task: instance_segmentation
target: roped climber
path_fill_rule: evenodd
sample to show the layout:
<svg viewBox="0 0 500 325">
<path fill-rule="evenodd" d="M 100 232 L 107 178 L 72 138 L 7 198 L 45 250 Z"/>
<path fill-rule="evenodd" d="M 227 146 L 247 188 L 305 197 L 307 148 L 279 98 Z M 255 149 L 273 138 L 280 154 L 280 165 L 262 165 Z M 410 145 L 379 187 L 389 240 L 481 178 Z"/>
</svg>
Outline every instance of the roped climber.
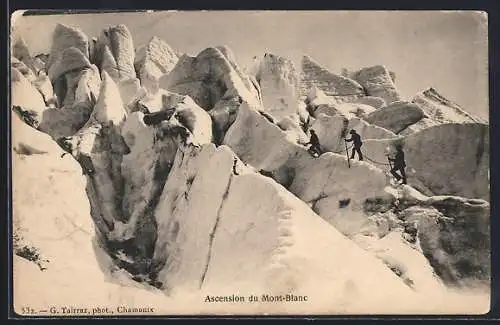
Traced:
<svg viewBox="0 0 500 325">
<path fill-rule="evenodd" d="M 363 156 L 361 151 L 362 141 L 360 136 L 354 129 L 350 131 L 351 137 L 350 139 L 343 139 L 347 142 L 353 142 L 353 148 L 352 152 L 351 159 L 354 159 L 356 151 L 358 154 L 359 160 L 361 161 L 363 160 Z"/>
<path fill-rule="evenodd" d="M 318 136 L 316 135 L 315 131 L 311 129 L 310 132 L 311 136 L 309 142 L 305 144 L 306 146 L 310 144 L 311 144 L 311 147 L 308 149 L 312 152 L 310 153 L 317 153 L 319 157 L 320 154 L 321 156 L 321 149 Z"/>
<path fill-rule="evenodd" d="M 402 149 L 402 145 L 398 144 L 397 146 L 396 144 L 396 153 L 394 158 L 392 158 L 388 156 L 389 161 L 394 163 L 390 171 L 393 176 L 399 181 L 402 179 L 402 184 L 407 184 L 407 180 L 405 172 L 406 163 L 405 162 L 404 153 Z M 400 173 L 399 175 L 397 172 L 398 170 Z"/>
</svg>

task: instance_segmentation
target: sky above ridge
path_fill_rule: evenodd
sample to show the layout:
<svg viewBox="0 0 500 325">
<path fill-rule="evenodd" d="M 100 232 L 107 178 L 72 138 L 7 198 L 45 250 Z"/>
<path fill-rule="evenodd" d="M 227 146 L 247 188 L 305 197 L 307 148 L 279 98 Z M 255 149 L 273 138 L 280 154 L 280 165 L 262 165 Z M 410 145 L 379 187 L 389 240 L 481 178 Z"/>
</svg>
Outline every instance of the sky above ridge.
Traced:
<svg viewBox="0 0 500 325">
<path fill-rule="evenodd" d="M 162 37 L 172 48 L 194 56 L 208 46 L 226 45 L 231 48 L 239 65 L 243 67 L 251 66 L 254 56 L 260 57 L 267 52 L 291 59 L 299 70 L 302 55 L 308 55 L 324 67 L 335 73 L 340 73 L 343 67 L 352 70 L 372 65 L 383 64 L 396 73 L 396 85 L 404 98 L 409 101 L 418 92 L 432 86 L 445 97 L 457 103 L 469 112 L 488 119 L 488 61 L 487 17 L 479 12 L 379 11 L 249 11 L 212 12 L 208 11 L 180 12 L 164 12 L 147 13 L 121 13 L 27 16 L 17 18 L 14 22 L 15 32 L 24 38 L 33 54 L 50 51 L 52 33 L 57 23 L 64 23 L 81 29 L 91 37 L 97 37 L 103 28 L 121 23 L 126 24 L 133 36 L 136 47 L 146 42 L 153 36 Z"/>
</svg>

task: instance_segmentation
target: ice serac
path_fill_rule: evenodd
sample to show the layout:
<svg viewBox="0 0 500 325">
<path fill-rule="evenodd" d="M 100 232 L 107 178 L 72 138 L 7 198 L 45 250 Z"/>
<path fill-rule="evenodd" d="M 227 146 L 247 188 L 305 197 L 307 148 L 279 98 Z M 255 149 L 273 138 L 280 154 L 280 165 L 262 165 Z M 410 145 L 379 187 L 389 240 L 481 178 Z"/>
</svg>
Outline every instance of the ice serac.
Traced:
<svg viewBox="0 0 500 325">
<path fill-rule="evenodd" d="M 430 127 L 432 126 L 449 123 L 482 123 L 487 124 L 488 120 L 473 115 L 465 111 L 462 107 L 446 98 L 435 89 L 431 87 L 415 95 L 411 101 L 412 103 L 418 105 L 423 110 L 425 117 L 401 131 L 400 134 L 404 135 L 408 135 Z"/>
<path fill-rule="evenodd" d="M 392 299 L 394 295 L 412 296 L 411 291 L 388 269 L 378 260 L 366 254 L 310 210 L 308 206 L 273 181 L 242 166 L 234 173 L 234 154 L 225 146 L 216 147 L 211 143 L 198 148 L 192 147 L 183 152 L 179 151 L 155 212 L 158 228 L 158 239 L 155 252 L 155 264 L 159 270 L 158 279 L 163 282 L 165 290 L 171 294 L 193 290 L 211 291 L 216 289 L 221 295 L 235 290 L 242 292 L 265 289 L 271 295 L 285 294 L 291 291 L 313 296 L 329 295 L 322 303 L 325 308 L 334 308 L 330 300 L 337 296 L 340 304 L 355 304 L 375 299 Z M 359 261 L 370 264 L 380 277 L 364 277 L 361 283 L 355 280 Z M 379 285 L 381 277 L 394 286 L 395 291 L 383 291 L 380 296 L 374 297 L 372 290 Z M 319 279 L 324 279 L 329 286 L 319 293 L 314 283 Z M 343 257 L 344 270 L 335 266 L 340 254 L 350 253 L 346 261 Z M 309 241 L 312 234 L 319 236 L 321 240 Z M 263 302 L 258 308 L 269 308 L 269 304 Z M 311 275 L 315 281 L 306 281 Z M 339 290 L 348 295 L 338 295 Z M 325 259 L 331 261 L 325 265 Z M 312 248 L 316 253 L 310 254 Z"/>
<path fill-rule="evenodd" d="M 252 99 L 256 98 L 258 103 L 262 103 L 262 95 L 261 90 L 254 77 L 250 75 L 248 75 L 245 71 L 241 69 L 237 62 L 234 54 L 232 50 L 227 46 L 223 45 L 218 46 L 214 47 L 221 52 L 234 70 L 240 78 L 247 89 L 249 89 L 252 95 Z"/>
<path fill-rule="evenodd" d="M 86 181 L 77 162 L 69 155 L 61 156 L 64 151 L 47 135 L 32 128 L 13 116 L 13 150 L 12 157 L 13 189 L 13 249 L 14 255 L 13 266 L 16 276 L 13 283 L 13 288 L 16 299 L 13 308 L 20 314 L 25 303 L 29 301 L 31 307 L 40 310 L 46 309 L 49 301 L 56 306 L 82 306 L 88 304 L 88 296 L 97 304 L 122 304 L 141 305 L 145 299 L 158 303 L 166 297 L 153 289 L 119 276 L 120 272 L 114 272 L 102 247 L 95 236 L 94 225 L 90 216 L 90 208 L 85 189 Z M 19 150 L 21 143 L 31 148 Z"/>
<path fill-rule="evenodd" d="M 285 58 L 272 54 L 266 53 L 260 62 L 259 67 L 255 75 L 256 79 L 260 86 L 264 109 L 279 121 L 286 116 L 292 116 L 296 114 L 298 109 L 299 85 L 298 74 L 292 62 Z"/>
<path fill-rule="evenodd" d="M 103 71 L 102 78 L 102 83 L 98 100 L 90 117 L 84 126 L 71 138 L 69 150 L 82 166 L 84 174 L 88 175 L 87 191 L 92 208 L 91 213 L 101 236 L 110 232 L 114 227 L 114 221 L 120 219 L 121 189 L 122 185 L 121 170 L 120 172 L 123 155 L 130 152 L 120 133 L 122 124 L 127 116 L 119 96 L 117 86 L 107 73 Z"/>
<path fill-rule="evenodd" d="M 398 133 L 400 135 L 404 136 L 412 134 L 420 131 L 430 127 L 442 124 L 436 120 L 429 117 L 424 117 L 415 123 L 410 125 Z"/>
<path fill-rule="evenodd" d="M 118 209 L 122 215 L 115 223 L 115 227 L 108 237 L 113 244 L 110 252 L 117 264 L 135 274 L 147 277 L 149 271 L 151 258 L 153 257 L 154 246 L 157 239 L 156 223 L 154 219 L 154 210 L 157 204 L 172 165 L 174 157 L 178 147 L 178 143 L 174 137 L 164 136 L 157 127 L 151 127 L 144 124 L 144 114 L 140 112 L 129 114 L 122 128 L 122 135 L 130 152 L 124 156 L 121 165 L 121 177 L 123 181 L 121 189 L 122 200 Z"/>
<path fill-rule="evenodd" d="M 490 245 L 490 206 L 488 202 L 478 199 L 470 199 L 454 196 L 427 196 L 420 194 L 409 186 L 404 186 L 400 198 L 399 218 L 406 226 L 411 225 L 411 236 L 418 245 L 419 250 L 424 254 L 437 274 L 447 286 L 458 288 L 479 289 L 485 289 L 489 291 L 491 268 L 489 258 L 491 250 Z"/>
<path fill-rule="evenodd" d="M 223 143 L 229 146 L 238 156 L 244 162 L 249 164 L 258 170 L 264 170 L 271 171 L 280 167 L 288 160 L 290 156 L 294 156 L 295 152 L 299 152 L 298 154 L 306 155 L 306 152 L 301 152 L 302 147 L 294 142 L 289 140 L 285 131 L 281 130 L 277 125 L 270 122 L 266 117 L 244 103 L 241 107 L 235 121 L 226 134 Z"/>
<path fill-rule="evenodd" d="M 358 98 L 354 101 L 353 102 L 353 103 L 369 105 L 375 108 L 376 109 L 386 106 L 386 103 L 384 99 L 380 97 L 370 96 L 366 96 Z"/>
<path fill-rule="evenodd" d="M 381 65 L 377 65 L 372 67 L 364 68 L 352 74 L 352 78 L 361 84 L 366 91 L 367 95 L 383 98 L 387 104 L 389 104 L 395 101 L 400 101 L 401 97 L 386 67 Z"/>
<path fill-rule="evenodd" d="M 178 152 L 174 162 L 174 167 L 171 171 L 155 212 L 155 216 L 158 226 L 158 239 L 156 243 L 154 262 L 156 266 L 159 280 L 163 282 L 165 289 L 170 292 L 174 290 L 197 290 L 201 287 L 202 281 L 208 261 L 211 243 L 223 201 L 226 198 L 230 180 L 233 174 L 234 154 L 226 147 L 217 148 L 212 144 L 208 144 L 199 149 L 191 147 L 184 152 Z"/>
<path fill-rule="evenodd" d="M 212 125 L 212 121 L 209 114 L 196 104 L 189 96 L 185 96 L 175 107 L 175 111 L 173 119 L 176 120 L 190 132 L 192 136 L 192 144 L 198 145 L 212 142 L 213 138 Z"/>
<path fill-rule="evenodd" d="M 144 92 L 143 95 L 137 98 L 131 103 L 128 105 L 127 110 L 130 112 L 135 112 L 139 111 L 145 113 L 155 113 L 160 111 L 164 109 L 175 107 L 178 102 L 182 101 L 185 95 L 181 95 L 173 93 L 163 89 L 160 89 L 156 92 L 152 93 Z"/>
<path fill-rule="evenodd" d="M 249 78 L 239 70 L 235 70 L 236 63 L 229 60 L 219 48 L 207 48 L 194 57 L 183 55 L 170 73 L 162 77 L 160 81 L 160 87 L 178 93 L 188 95 L 201 107 L 207 110 L 213 109 L 217 102 L 222 99 L 230 99 L 234 97 L 241 96 L 242 100 L 252 103 L 256 102 L 258 98 L 254 87 Z"/>
<path fill-rule="evenodd" d="M 312 124 L 311 129 L 315 130 L 320 142 L 321 146 L 324 151 L 329 151 L 337 153 L 345 153 L 345 146 L 344 139 L 350 138 L 349 130 L 354 130 L 364 139 L 386 139 L 395 138 L 396 134 L 379 126 L 372 125 L 359 118 L 355 117 L 348 118 L 341 115 L 333 116 L 329 116 L 321 113 Z M 353 143 L 349 143 L 349 147 L 351 147 Z"/>
<path fill-rule="evenodd" d="M 135 52 L 132 35 L 128 29 L 123 23 L 103 30 L 100 35 L 97 41 L 96 48 L 97 53 L 96 60 L 96 65 L 107 72 L 116 82 L 122 79 L 136 79 L 136 73 L 134 67 Z"/>
<path fill-rule="evenodd" d="M 154 36 L 146 44 L 139 47 L 136 52 L 134 65 L 142 85 L 151 92 L 157 91 L 159 86 L 158 82 L 161 76 L 170 72 L 174 67 L 178 60 L 178 57 L 175 51 L 164 41 L 158 37 Z"/>
<path fill-rule="evenodd" d="M 489 265 L 485 258 L 489 255 L 489 239 L 487 234 L 489 229 L 488 210 L 489 206 L 486 201 L 449 196 L 426 196 L 420 193 L 409 185 L 403 185 L 393 192 L 398 199 L 388 210 L 378 212 L 370 217 L 377 222 L 363 228 L 360 232 L 351 238 L 359 245 L 379 258 L 410 287 L 417 292 L 426 292 L 451 298 L 449 289 L 454 290 L 467 287 L 466 291 L 472 288 L 485 292 L 489 291 Z M 447 233 L 439 234 L 440 230 L 453 232 L 453 237 Z M 470 215 L 477 212 L 478 220 Z M 458 227 L 456 233 L 449 227 Z M 470 232 L 463 231 L 463 227 L 468 227 Z M 467 252 L 458 249 L 459 246 Z M 471 208 L 473 204 L 477 209 Z"/>
<path fill-rule="evenodd" d="M 408 160 L 414 167 L 416 176 L 435 194 L 444 195 L 455 195 L 470 198 L 479 198 L 489 200 L 489 130 L 488 125 L 480 123 L 472 123 L 468 124 L 445 124 L 433 127 L 405 137 L 405 147 L 408 154 Z"/>
<path fill-rule="evenodd" d="M 87 35 L 82 31 L 78 28 L 58 23 L 55 28 L 52 37 L 52 44 L 47 64 L 47 68 L 51 68 L 52 64 L 57 61 L 60 55 L 67 49 L 72 47 L 78 50 L 88 59 L 89 57 L 89 44 Z"/>
<path fill-rule="evenodd" d="M 151 116 L 149 124 L 159 126 L 161 130 L 166 124 L 169 127 L 161 131 L 167 134 L 174 132 L 176 128 L 180 127 L 186 130 L 186 141 L 196 145 L 212 142 L 213 137 L 212 126 L 212 122 L 209 114 L 195 103 L 189 96 L 174 93 L 161 89 L 153 94 L 147 93 L 140 98 L 129 108 L 131 112 L 142 112 Z"/>
<path fill-rule="evenodd" d="M 309 137 L 306 134 L 301 126 L 301 121 L 297 118 L 285 117 L 278 122 L 277 121 L 277 126 L 282 130 L 289 134 L 289 136 L 293 138 L 295 142 L 302 143 L 306 143 L 309 141 Z"/>
<path fill-rule="evenodd" d="M 54 90 L 51 82 L 49 77 L 43 72 L 40 72 L 36 79 L 33 82 L 34 85 L 42 95 L 45 102 L 47 106 L 53 105 L 57 102 L 57 98 L 55 98 Z"/>
<path fill-rule="evenodd" d="M 222 143 L 225 134 L 229 128 L 235 120 L 242 102 L 239 98 L 235 97 L 227 100 L 219 100 L 212 110 L 209 113 L 211 117 L 213 122 L 214 138 L 214 143 L 218 144 Z"/>
<path fill-rule="evenodd" d="M 436 196 L 428 199 L 425 203 L 430 207 L 420 213 L 418 227 L 418 236 L 423 253 L 428 259 L 438 275 L 449 285 L 470 288 L 484 287 L 489 289 L 491 272 L 490 259 L 490 206 L 487 201 L 449 196 Z"/>
<path fill-rule="evenodd" d="M 371 202 L 378 202 L 380 206 L 390 206 L 394 200 L 393 196 L 386 192 L 387 179 L 385 174 L 379 169 L 362 162 L 352 161 L 350 168 L 347 166 L 345 156 L 332 153 L 327 153 L 315 160 L 298 160 L 292 166 L 295 171 L 295 176 L 289 188 L 291 192 L 307 203 L 311 204 L 313 210 L 345 235 L 350 236 L 355 234 L 372 221 L 368 219 L 371 213 L 367 208 Z M 363 182 L 352 182 L 352 175 L 365 175 Z"/>
<path fill-rule="evenodd" d="M 148 91 L 145 88 L 141 86 L 139 78 L 134 79 L 128 79 L 120 80 L 117 84 L 120 94 L 121 98 L 123 102 L 126 107 L 139 98 Z"/>
<path fill-rule="evenodd" d="M 37 128 L 42 120 L 43 113 L 46 109 L 44 100 L 41 94 L 30 81 L 26 79 L 20 71 L 15 68 L 11 67 L 11 106 L 14 108 L 26 118 L 30 120 L 29 124 Z"/>
<path fill-rule="evenodd" d="M 94 98 L 95 99 L 99 98 L 102 84 L 101 83 L 101 76 L 98 69 L 94 64 L 88 69 L 82 71 L 78 80 L 78 84 L 76 88 L 75 95 L 75 103 L 90 101 Z"/>
<path fill-rule="evenodd" d="M 52 82 L 55 83 L 57 79 L 63 76 L 69 72 L 71 72 L 85 69 L 90 67 L 91 64 L 87 57 L 76 47 L 69 47 L 62 51 L 55 61 L 53 61 L 48 70 L 48 74 Z"/>
<path fill-rule="evenodd" d="M 446 287 L 440 278 L 435 272 L 427 259 L 422 253 L 419 244 L 408 242 L 404 236 L 409 234 L 405 232 L 400 228 L 393 228 L 387 233 L 379 237 L 368 234 L 359 233 L 353 239 L 354 242 L 364 249 L 373 254 L 378 258 L 390 269 L 399 276 L 402 282 L 416 292 L 427 294 L 431 293 L 435 296 L 447 296 Z"/>
<path fill-rule="evenodd" d="M 65 153 L 53 140 L 50 136 L 37 130 L 24 121 L 19 115 L 13 112 L 11 115 L 11 128 L 13 131 L 11 140 L 12 146 L 12 150 L 20 155 L 26 155 L 45 154 L 50 153 L 55 155 Z"/>
<path fill-rule="evenodd" d="M 40 130 L 49 134 L 55 139 L 62 137 L 74 135 L 77 131 L 87 123 L 94 109 L 96 102 L 100 95 L 101 87 L 101 81 L 99 72 L 96 66 L 94 65 L 82 70 L 77 70 L 67 73 L 58 80 L 59 85 L 55 88 L 61 101 L 62 107 L 58 108 L 48 108 L 43 115 L 43 120 L 40 126 Z"/>
<path fill-rule="evenodd" d="M 32 82 L 36 79 L 35 75 L 31 69 L 23 62 L 14 57 L 11 58 L 11 64 L 10 62 L 11 67 L 16 69 L 20 72 L 21 72 L 23 76 L 31 82 Z"/>
<path fill-rule="evenodd" d="M 124 24 L 120 24 L 104 29 L 100 34 L 95 44 L 94 55 L 94 62 L 101 71 L 106 71 L 118 86 L 121 98 L 125 105 L 128 104 L 141 94 L 141 86 L 134 67 L 135 52 L 132 35 L 128 29 Z"/>
<path fill-rule="evenodd" d="M 368 140 L 364 142 L 363 149 L 367 156 L 376 161 L 383 162 L 388 161 L 385 156 L 387 147 L 394 149 L 395 142 L 402 142 L 407 167 L 408 183 L 428 195 L 454 195 L 469 198 L 475 198 L 489 200 L 489 141 L 488 125 L 480 123 L 450 123 L 430 127 L 419 132 L 392 140 Z"/>
<path fill-rule="evenodd" d="M 301 92 L 302 95 L 306 95 L 312 87 L 316 87 L 321 90 L 332 99 L 334 103 L 350 102 L 365 95 L 363 87 L 356 81 L 346 77 L 332 73 L 326 69 L 322 67 L 308 56 L 304 56 L 301 63 L 302 65 Z"/>
<path fill-rule="evenodd" d="M 28 80 L 37 88 L 42 95 L 47 106 L 54 102 L 55 102 L 52 85 L 44 70 L 46 65 L 38 59 L 33 58 L 30 53 L 26 43 L 22 38 L 18 37 L 13 39 L 12 53 L 10 65 L 18 70 Z"/>
<path fill-rule="evenodd" d="M 394 102 L 371 113 L 363 117 L 365 120 L 370 123 L 384 128 L 390 130 L 395 133 L 399 133 L 400 132 L 409 126 L 421 120 L 425 115 L 423 110 L 416 104 L 402 101 L 404 102 Z"/>
<path fill-rule="evenodd" d="M 155 113 L 138 111 L 126 115 L 121 101 L 118 88 L 111 77 L 104 70 L 103 75 L 103 87 L 92 116 L 87 124 L 77 136 L 82 139 L 73 141 L 83 146 L 82 150 L 78 148 L 76 155 L 89 176 L 88 191 L 92 209 L 92 215 L 109 254 L 116 265 L 125 269 L 135 277 L 142 277 L 150 281 L 149 277 L 157 234 L 156 222 L 153 215 L 173 163 L 176 152 L 182 146 L 197 146 L 211 142 L 211 120 L 207 113 L 186 96 L 174 94 L 158 103 L 158 108 L 148 107 Z"/>
<path fill-rule="evenodd" d="M 218 47 L 204 49 L 195 57 L 184 55 L 180 58 L 173 70 L 160 79 L 160 87 L 173 92 L 189 96 L 201 107 L 209 112 L 214 122 L 214 136 L 217 143 L 221 142 L 226 131 L 233 122 L 241 102 L 247 102 L 254 107 L 262 107 L 259 92 L 250 78 L 239 69 L 228 47 Z"/>
<path fill-rule="evenodd" d="M 28 45 L 22 37 L 15 37 L 12 41 L 12 45 L 11 52 L 12 58 L 15 58 L 26 65 L 29 69 L 36 73 L 38 72 L 35 67 L 34 59 L 31 54 L 29 50 Z"/>
<path fill-rule="evenodd" d="M 402 234 L 397 232 L 391 233 L 381 239 L 372 251 L 378 260 L 370 253 L 363 252 L 334 228 L 330 227 L 316 215 L 301 201 L 268 178 L 250 172 L 234 176 L 231 180 L 227 197 L 224 202 L 214 236 L 210 257 L 210 261 L 204 281 L 203 288 L 209 291 L 217 289 L 226 292 L 245 289 L 251 291 L 259 291 L 265 288 L 273 294 L 284 294 L 288 292 L 316 293 L 311 295 L 324 297 L 325 310 L 332 311 L 342 307 L 355 308 L 355 301 L 365 305 L 364 310 L 368 312 L 370 299 L 386 299 L 387 290 L 379 296 L 364 290 L 376 283 L 376 278 L 367 277 L 361 286 L 358 280 L 359 265 L 374 267 L 391 287 L 395 285 L 408 299 L 396 308 L 419 310 L 431 301 L 438 300 L 450 296 L 434 273 L 426 258 L 417 250 L 403 242 Z M 314 283 L 325 276 L 327 287 L 318 288 Z M 415 303 L 413 294 L 418 294 L 422 301 L 417 308 L 409 306 Z M 334 291 L 343 293 L 334 297 L 335 307 L 328 307 Z M 227 272 L 227 265 L 238 265 L 238 271 Z M 266 309 L 259 305 L 260 312 L 272 311 L 277 312 L 276 308 Z M 389 279 L 397 275 L 399 281 L 397 285 Z M 259 213 L 250 213 L 254 204 Z M 338 268 L 338 260 L 343 260 L 342 268 Z M 403 293 L 409 289 L 413 293 L 409 295 Z M 293 306 L 295 312 L 299 311 L 301 307 Z M 319 299 L 315 301 L 322 306 L 323 302 Z M 315 240 L 311 242 L 310 236 L 314 236 Z M 316 254 L 310 254 L 312 248 Z M 399 284 L 405 284 L 404 290 Z M 390 276 L 387 271 L 393 272 Z"/>
<path fill-rule="evenodd" d="M 412 102 L 420 106 L 427 116 L 441 123 L 487 123 L 487 121 L 472 115 L 463 110 L 460 106 L 447 99 L 436 91 L 434 88 L 429 88 L 414 96 Z"/>
<path fill-rule="evenodd" d="M 34 67 L 33 71 L 36 73 L 40 72 L 41 70 L 45 70 L 45 62 L 38 57 L 35 57 L 33 63 Z"/>
<path fill-rule="evenodd" d="M 100 95 L 101 79 L 100 73 L 95 65 L 93 65 L 88 68 L 82 69 L 84 70 L 75 71 L 65 74 L 65 86 L 66 94 L 59 92 L 62 104 L 61 107 L 70 107 L 82 103 L 86 103 L 90 110 L 94 107 L 95 101 Z"/>
<path fill-rule="evenodd" d="M 312 117 L 317 117 L 322 113 L 330 116 L 343 115 L 350 118 L 353 117 L 362 117 L 376 110 L 373 106 L 360 103 L 338 103 L 331 97 L 327 96 L 323 91 L 316 87 L 312 87 L 308 92 L 305 99 L 306 109 Z"/>
<path fill-rule="evenodd" d="M 338 105 L 321 90 L 315 86 L 310 89 L 304 97 L 305 110 L 307 111 L 310 116 L 316 117 L 320 112 L 330 116 L 342 114 L 338 108 Z M 318 110 L 321 111 L 317 113 Z"/>
<path fill-rule="evenodd" d="M 410 298 L 414 293 L 378 260 L 366 253 L 319 217 L 304 203 L 270 179 L 255 173 L 246 173 L 232 178 L 222 205 L 211 249 L 210 261 L 203 285 L 203 289 L 227 292 L 238 291 L 267 292 L 271 295 L 299 293 L 313 297 L 321 310 L 341 312 L 344 308 L 364 309 L 369 311 L 372 301 L 389 301 L 398 296 Z M 260 298 L 260 302 L 257 307 L 260 313 L 277 312 L 277 308 Z M 308 310 L 305 305 L 296 305 L 288 307 L 285 303 L 280 309 L 284 312 Z M 376 276 L 366 276 L 358 264 L 371 267 Z M 382 282 L 395 290 L 382 290 Z M 319 279 L 324 285 L 319 288 L 316 283 Z M 342 259 L 342 269 L 337 265 Z M 234 269 L 228 270 L 230 264 Z"/>
<path fill-rule="evenodd" d="M 402 198 L 399 190 L 394 191 L 390 186 L 389 176 L 380 169 L 365 162 L 352 161 L 349 169 L 344 156 L 333 153 L 326 153 L 317 158 L 312 158 L 303 148 L 293 143 L 280 130 L 259 114 L 242 106 L 238 118 L 226 135 L 225 143 L 231 147 L 243 161 L 266 176 L 270 176 L 307 204 L 319 215 L 344 234 L 353 238 L 357 241 L 366 233 L 370 236 L 379 236 L 382 240 L 387 234 L 392 237 L 369 245 L 367 249 L 374 252 L 377 246 L 386 252 L 377 251 L 377 256 L 410 287 L 428 292 L 426 288 L 441 287 L 438 280 L 433 277 L 429 265 L 435 268 L 431 258 L 426 255 L 428 262 L 422 259 L 422 255 L 416 255 L 417 260 L 406 258 L 412 248 L 401 242 L 405 237 L 400 234 L 391 234 L 393 228 L 406 229 L 409 225 L 401 227 L 395 213 L 405 208 L 404 204 L 417 205 L 424 205 L 425 196 L 421 194 L 408 194 L 412 201 Z M 382 157 L 379 161 L 384 162 L 384 151 L 387 144 L 403 140 L 399 138 L 392 140 L 367 140 L 368 143 L 375 141 L 380 142 L 380 150 Z M 414 272 L 410 269 L 411 263 L 417 263 L 426 269 L 425 273 Z M 388 249 L 389 241 L 397 244 L 392 251 Z M 364 175 L 362 182 L 357 181 L 358 175 Z M 434 248 L 430 254 L 440 254 Z M 430 199 L 438 201 L 438 196 Z"/>
<path fill-rule="evenodd" d="M 359 103 L 342 103 L 336 106 L 336 108 L 343 114 L 347 116 L 357 117 L 359 118 L 363 118 L 368 114 L 374 111 L 375 109 L 370 105 L 363 104 Z M 317 115 L 318 114 L 322 112 L 322 111 L 323 110 L 320 109 L 316 110 Z"/>
<path fill-rule="evenodd" d="M 109 75 L 104 71 L 102 74 L 102 82 L 95 108 L 93 112 L 93 117 L 97 122 L 105 124 L 111 124 L 115 126 L 118 126 L 125 120 L 126 114 L 123 103 L 121 99 L 117 85 Z"/>
<path fill-rule="evenodd" d="M 236 120 L 227 133 L 224 141 L 242 160 L 263 173 L 272 177 L 304 201 L 310 204 L 315 212 L 334 225 L 345 234 L 356 232 L 367 222 L 367 216 L 362 209 L 366 200 L 377 199 L 391 201 L 390 196 L 384 190 L 387 182 L 386 177 L 382 171 L 364 162 L 353 162 L 348 169 L 344 154 L 326 153 L 316 160 L 307 152 L 305 147 L 298 144 L 277 126 L 271 123 L 263 116 L 246 105 L 242 105 Z M 351 176 L 361 174 L 366 175 L 366 182 L 352 182 Z M 341 204 L 339 200 L 346 200 L 350 202 L 346 207 Z"/>
</svg>

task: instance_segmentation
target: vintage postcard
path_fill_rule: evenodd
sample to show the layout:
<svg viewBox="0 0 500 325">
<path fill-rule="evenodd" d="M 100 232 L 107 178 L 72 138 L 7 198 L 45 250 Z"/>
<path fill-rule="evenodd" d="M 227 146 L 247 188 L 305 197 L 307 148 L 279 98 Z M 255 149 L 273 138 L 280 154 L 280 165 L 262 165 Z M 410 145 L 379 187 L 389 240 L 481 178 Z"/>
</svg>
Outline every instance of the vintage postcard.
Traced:
<svg viewBox="0 0 500 325">
<path fill-rule="evenodd" d="M 13 303 L 17 315 L 34 316 L 270 315 L 484 314 L 490 310 L 490 220 L 488 60 L 488 14 L 473 11 L 166 11 L 66 13 L 17 11 L 11 17 L 10 75 L 11 80 L 12 244 Z"/>
</svg>

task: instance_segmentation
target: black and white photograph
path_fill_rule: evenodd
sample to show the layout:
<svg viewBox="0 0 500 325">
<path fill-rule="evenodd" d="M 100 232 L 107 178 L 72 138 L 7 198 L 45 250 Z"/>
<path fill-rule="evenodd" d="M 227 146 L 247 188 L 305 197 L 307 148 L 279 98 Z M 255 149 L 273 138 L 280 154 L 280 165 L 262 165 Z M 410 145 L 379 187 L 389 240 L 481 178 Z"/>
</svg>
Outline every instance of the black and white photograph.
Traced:
<svg viewBox="0 0 500 325">
<path fill-rule="evenodd" d="M 12 247 L 13 307 L 16 315 L 37 317 L 98 317 L 203 315 L 483 315 L 490 311 L 491 272 L 490 147 L 488 57 L 488 14 L 481 11 L 144 11 L 87 12 L 15 11 L 10 20 L 10 107 L 12 198 Z"/>
</svg>

